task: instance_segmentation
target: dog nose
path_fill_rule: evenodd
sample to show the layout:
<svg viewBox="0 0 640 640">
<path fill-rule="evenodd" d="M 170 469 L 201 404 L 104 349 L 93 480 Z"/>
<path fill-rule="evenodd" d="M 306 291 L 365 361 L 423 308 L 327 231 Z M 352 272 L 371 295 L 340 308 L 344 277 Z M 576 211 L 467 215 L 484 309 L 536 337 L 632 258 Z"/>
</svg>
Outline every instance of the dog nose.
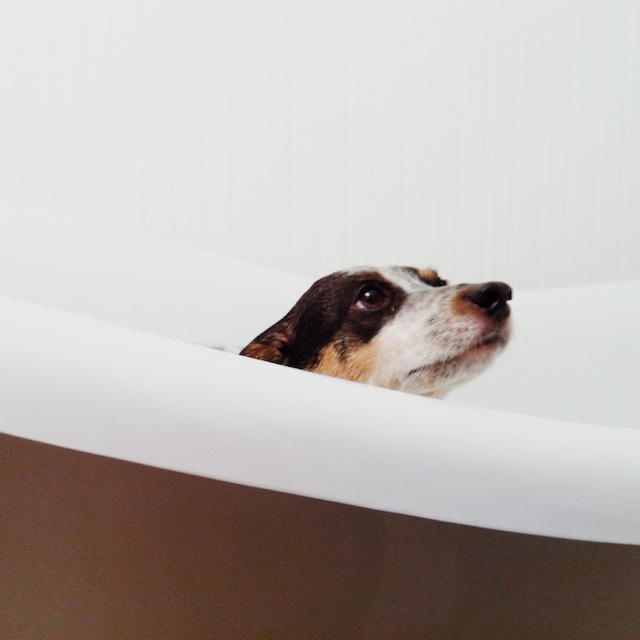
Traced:
<svg viewBox="0 0 640 640">
<path fill-rule="evenodd" d="M 497 320 L 501 320 L 509 316 L 510 310 L 507 301 L 512 299 L 512 290 L 510 286 L 501 282 L 489 282 L 476 285 L 472 285 L 464 292 L 464 298 L 480 308 L 489 316 Z"/>
</svg>

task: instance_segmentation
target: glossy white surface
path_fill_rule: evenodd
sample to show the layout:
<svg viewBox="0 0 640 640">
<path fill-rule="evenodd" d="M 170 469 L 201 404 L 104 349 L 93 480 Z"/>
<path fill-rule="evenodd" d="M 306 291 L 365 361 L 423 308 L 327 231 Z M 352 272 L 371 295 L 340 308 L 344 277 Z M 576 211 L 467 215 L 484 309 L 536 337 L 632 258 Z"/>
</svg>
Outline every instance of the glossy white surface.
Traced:
<svg viewBox="0 0 640 640">
<path fill-rule="evenodd" d="M 634 390 L 638 388 L 639 346 L 632 338 L 640 307 L 640 282 L 520 295 L 513 300 L 518 338 L 492 370 L 451 401 L 430 400 L 311 374 L 208 349 L 190 343 L 243 343 L 286 311 L 305 283 L 299 279 L 227 262 L 200 252 L 5 204 L 1 207 L 0 267 L 0 303 L 0 424 L 6 433 L 91 452 L 220 479 L 380 509 L 472 525 L 571 538 L 640 544 L 640 435 Z M 460 404 L 475 397 L 484 407 Z"/>
</svg>

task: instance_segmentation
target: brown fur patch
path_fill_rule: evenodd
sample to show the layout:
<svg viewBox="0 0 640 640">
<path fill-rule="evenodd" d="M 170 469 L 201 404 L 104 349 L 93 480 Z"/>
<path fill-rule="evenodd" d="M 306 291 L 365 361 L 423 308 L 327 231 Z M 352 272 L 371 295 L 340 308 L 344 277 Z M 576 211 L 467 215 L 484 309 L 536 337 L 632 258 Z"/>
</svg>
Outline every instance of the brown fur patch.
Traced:
<svg viewBox="0 0 640 640">
<path fill-rule="evenodd" d="M 286 356 L 287 346 L 290 339 L 290 323 L 283 320 L 279 323 L 262 334 L 241 351 L 241 355 L 280 364 L 284 362 Z"/>
<path fill-rule="evenodd" d="M 334 344 L 330 344 L 322 350 L 318 363 L 313 367 L 312 371 L 326 375 L 343 378 L 358 382 L 365 382 L 372 375 L 375 365 L 375 344 L 369 343 L 355 348 L 349 353 L 347 357 L 341 356 Z"/>
<path fill-rule="evenodd" d="M 433 286 L 442 286 L 446 284 L 446 281 L 440 278 L 436 270 L 430 269 L 418 269 L 418 276 L 429 284 Z"/>
<path fill-rule="evenodd" d="M 473 313 L 474 307 L 464 296 L 464 291 L 456 295 L 451 299 L 451 308 L 455 316 L 467 316 L 471 313 Z"/>
<path fill-rule="evenodd" d="M 242 355 L 257 359 L 278 363 L 282 361 L 283 357 L 278 345 L 274 344 L 269 344 L 251 343 L 241 351 Z"/>
</svg>

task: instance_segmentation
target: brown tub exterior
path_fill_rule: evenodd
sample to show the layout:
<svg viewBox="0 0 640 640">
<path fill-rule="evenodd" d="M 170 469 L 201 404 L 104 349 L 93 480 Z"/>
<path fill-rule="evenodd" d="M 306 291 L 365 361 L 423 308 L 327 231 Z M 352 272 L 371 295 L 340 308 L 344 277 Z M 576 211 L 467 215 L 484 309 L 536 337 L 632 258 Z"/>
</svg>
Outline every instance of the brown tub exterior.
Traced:
<svg viewBox="0 0 640 640">
<path fill-rule="evenodd" d="M 485 640 L 567 639 L 638 640 L 640 636 L 640 547 L 575 541 L 487 530 L 383 512 L 231 484 L 59 448 L 10 436 L 0 436 L 0 637 L 4 640 L 255 640 L 329 640 L 392 639 Z"/>
</svg>

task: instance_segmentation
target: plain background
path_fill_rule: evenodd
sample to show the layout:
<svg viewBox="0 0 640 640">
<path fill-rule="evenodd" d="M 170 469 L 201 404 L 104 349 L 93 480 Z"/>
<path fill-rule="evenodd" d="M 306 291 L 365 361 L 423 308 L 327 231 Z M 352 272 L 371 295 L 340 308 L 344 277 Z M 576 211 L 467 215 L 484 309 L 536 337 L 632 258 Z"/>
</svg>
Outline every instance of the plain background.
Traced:
<svg viewBox="0 0 640 640">
<path fill-rule="evenodd" d="M 0 198 L 118 225 L 272 267 L 313 277 L 350 265 L 397 263 L 436 267 L 451 281 L 505 280 L 522 289 L 640 278 L 640 2 L 631 0 L 236 0 L 232 2 L 137 0 L 22 0 L 0 6 Z"/>
</svg>

